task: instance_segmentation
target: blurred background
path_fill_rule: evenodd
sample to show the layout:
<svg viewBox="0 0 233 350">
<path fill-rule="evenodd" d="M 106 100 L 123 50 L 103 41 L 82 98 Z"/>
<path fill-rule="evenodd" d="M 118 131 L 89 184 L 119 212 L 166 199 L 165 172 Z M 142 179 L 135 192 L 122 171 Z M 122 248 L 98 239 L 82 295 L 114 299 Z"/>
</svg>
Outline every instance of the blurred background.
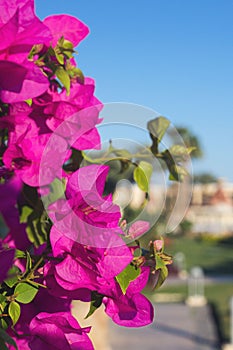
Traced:
<svg viewBox="0 0 233 350">
<path fill-rule="evenodd" d="M 42 18 L 55 13 L 69 13 L 83 21 L 90 27 L 91 33 L 78 48 L 77 63 L 86 76 L 93 77 L 96 81 L 96 95 L 103 103 L 116 102 L 127 102 L 145 106 L 167 117 L 178 130 L 187 146 L 196 146 L 196 151 L 192 153 L 193 176 L 194 186 L 190 205 L 183 220 L 174 232 L 164 235 L 166 252 L 173 255 L 174 260 L 168 280 L 156 293 L 145 291 L 155 304 L 156 317 L 155 322 L 151 327 L 141 330 L 125 330 L 103 321 L 101 330 L 108 329 L 108 335 L 104 332 L 98 350 L 104 350 L 104 346 L 110 346 L 114 350 L 125 348 L 132 349 L 154 349 L 183 350 L 219 349 L 225 344 L 233 343 L 230 305 L 233 294 L 233 166 L 232 158 L 233 140 L 233 64 L 233 27 L 232 23 L 233 5 L 232 0 L 172 0 L 128 0 L 124 1 L 104 0 L 66 0 L 36 0 L 36 12 Z M 165 208 L 162 213 L 159 225 L 155 225 L 146 237 L 142 237 L 142 244 L 151 239 L 158 238 L 163 230 L 162 225 L 176 192 L 175 183 L 168 187 Z M 134 186 L 132 199 L 125 210 L 125 216 L 135 216 L 141 209 L 143 194 Z M 151 187 L 151 201 L 154 212 L 162 195 L 158 186 Z M 135 122 L 145 127 L 149 117 L 138 121 L 136 116 Z M 115 134 L 110 134 L 109 138 L 114 138 Z"/>
</svg>

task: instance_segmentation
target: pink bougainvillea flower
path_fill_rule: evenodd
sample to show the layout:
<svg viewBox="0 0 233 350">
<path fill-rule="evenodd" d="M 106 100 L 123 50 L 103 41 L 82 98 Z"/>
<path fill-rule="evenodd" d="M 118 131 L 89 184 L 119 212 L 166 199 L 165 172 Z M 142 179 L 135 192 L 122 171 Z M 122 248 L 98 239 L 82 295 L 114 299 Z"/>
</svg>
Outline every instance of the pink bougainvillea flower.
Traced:
<svg viewBox="0 0 233 350">
<path fill-rule="evenodd" d="M 146 286 L 149 276 L 150 272 L 150 267 L 141 267 L 141 274 L 133 281 L 131 281 L 129 286 L 127 289 L 126 294 L 123 293 L 118 283 L 114 280 L 107 286 L 103 284 L 99 289 L 100 294 L 103 290 L 103 294 L 106 295 L 103 299 L 103 303 L 105 304 L 105 311 L 109 317 L 111 317 L 113 321 L 119 325 L 129 327 L 141 327 L 150 324 L 153 320 L 154 314 L 153 307 L 149 300 L 144 296 L 140 294 L 141 290 Z"/>
<path fill-rule="evenodd" d="M 70 313 L 70 307 L 71 301 L 58 298 L 49 294 L 46 289 L 40 288 L 36 296 L 31 303 L 25 304 L 21 304 L 21 311 L 19 320 L 14 327 L 15 331 L 13 332 L 10 327 L 7 332 L 16 342 L 19 350 L 28 350 L 32 348 L 29 345 L 29 343 L 33 338 L 33 337 L 30 333 L 29 325 L 33 318 L 38 314 L 42 312 L 50 313 L 51 315 L 62 312 L 63 313 Z M 9 348 L 11 350 L 15 349 L 13 346 Z"/>
<path fill-rule="evenodd" d="M 32 62 L 25 62 L 24 64 L 20 64 L 13 62 L 1 60 L 0 63 L 0 99 L 6 103 L 10 103 L 22 101 L 38 96 L 47 90 L 49 86 L 49 83 L 47 78 L 37 66 Z"/>
<path fill-rule="evenodd" d="M 115 237 L 122 232 L 119 226 L 119 220 L 121 216 L 120 210 L 118 206 L 113 204 L 111 196 L 102 197 L 106 178 L 109 167 L 100 165 L 90 165 L 79 169 L 71 175 L 68 181 L 65 194 L 66 194 L 67 200 L 61 199 L 56 201 L 48 206 L 47 210 L 57 229 L 64 233 L 65 236 L 81 243 L 95 247 L 108 247 L 110 243 L 110 237 Z M 122 241 L 118 242 L 114 238 L 111 246 L 122 245 Z"/>
<path fill-rule="evenodd" d="M 91 300 L 91 290 L 86 288 L 70 289 L 72 290 L 65 289 L 56 281 L 62 279 L 56 273 L 56 263 L 52 262 L 47 262 L 49 263 L 46 263 L 43 269 L 44 273 L 44 283 L 47 287 L 47 291 L 53 296 L 60 298 L 71 300 L 80 300 L 86 302 L 90 302 Z M 62 281 L 62 284 L 66 282 Z"/>
<path fill-rule="evenodd" d="M 31 108 L 22 104 L 13 105 L 9 116 L 4 118 L 4 121 L 9 120 L 9 145 L 3 156 L 3 161 L 5 165 L 9 170 L 13 170 L 21 179 L 26 184 L 36 187 L 40 185 L 43 186 L 52 182 L 56 176 L 62 176 L 61 170 L 62 168 L 63 162 L 69 155 L 68 146 L 66 141 L 58 135 L 54 135 L 51 143 L 46 147 L 47 143 L 50 139 L 51 133 L 49 129 L 43 131 L 43 123 L 41 129 L 29 115 Z M 45 160 L 42 167 L 40 163 L 43 153 L 46 152 Z M 12 128 L 12 119 L 14 122 L 14 128 Z M 45 131 L 48 133 L 41 133 Z"/>
<path fill-rule="evenodd" d="M 49 28 L 41 22 L 34 12 L 34 2 L 30 0 L 26 1 L 2 0 L 0 6 L 0 35 L 2 39 L 0 45 L 0 59 L 21 63 L 27 58 L 34 44 L 43 44 L 48 45 L 52 37 Z"/>
<path fill-rule="evenodd" d="M 0 264 L 1 268 L 0 273 L 0 285 L 7 276 L 7 273 L 12 265 L 15 254 L 15 250 L 13 249 L 10 249 L 6 250 L 0 250 Z"/>
<path fill-rule="evenodd" d="M 106 313 L 118 324 L 131 327 L 138 327 L 146 325 L 152 322 L 153 318 L 153 308 L 150 302 L 140 293 L 147 283 L 150 271 L 149 267 L 142 267 L 140 276 L 135 280 L 131 282 L 124 295 L 115 278 L 133 259 L 130 249 L 121 241 L 121 247 L 118 241 L 116 245 L 109 248 L 93 248 L 82 245 L 66 237 L 53 226 L 51 233 L 51 243 L 54 256 L 62 258 L 62 261 L 57 263 L 50 263 L 46 266 L 44 271 L 46 284 L 50 290 L 56 289 L 60 292 L 62 297 L 64 297 L 84 300 L 83 295 L 83 288 L 96 292 L 100 295 L 104 296 L 103 301 L 106 307 Z"/>
<path fill-rule="evenodd" d="M 91 248 L 78 243 L 66 237 L 53 226 L 50 234 L 50 238 L 54 256 L 64 258 L 60 263 L 55 264 L 55 277 L 58 284 L 63 288 L 67 290 L 77 290 L 83 288 L 95 291 L 98 287 L 98 279 L 103 278 L 107 280 L 113 278 L 117 275 L 130 263 L 133 258 L 131 251 L 117 235 L 109 240 L 109 246 L 105 248 Z"/>
<path fill-rule="evenodd" d="M 80 150 L 91 149 L 100 149 L 100 136 L 95 126 L 101 122 L 99 118 L 99 114 L 103 106 L 94 96 L 94 80 L 90 78 L 85 78 L 84 84 L 77 83 L 72 83 L 69 97 L 64 88 L 60 93 L 52 91 L 48 92 L 47 97 L 44 95 L 44 106 L 43 113 L 46 118 L 46 123 L 50 130 L 55 132 L 61 136 L 67 139 L 72 147 Z M 34 114 L 41 114 L 41 108 L 42 104 L 40 102 L 40 108 L 34 110 Z M 39 102 L 35 99 L 35 105 Z"/>
<path fill-rule="evenodd" d="M 52 46 L 55 46 L 60 38 L 63 36 L 64 38 L 72 43 L 74 47 L 78 45 L 87 35 L 89 32 L 89 30 L 87 26 L 75 17 L 68 15 L 54 15 L 48 17 L 44 19 L 43 23 L 49 28 L 52 34 L 53 39 L 52 40 Z"/>
<path fill-rule="evenodd" d="M 22 1 L 10 0 L 11 1 L 2 0 L 0 4 L 0 35 L 1 39 L 0 46 L 0 98 L 4 103 L 9 103 L 21 101 L 38 96 L 47 90 L 49 86 L 48 79 L 36 65 L 28 60 L 28 56 L 34 44 L 43 44 L 48 45 L 52 37 L 49 28 L 44 25 L 35 15 L 34 10 L 34 2 L 30 0 L 26 1 Z"/>
<path fill-rule="evenodd" d="M 30 243 L 27 237 L 24 224 L 20 224 L 19 219 L 19 214 L 18 210 L 16 206 L 17 202 L 22 186 L 22 182 L 18 176 L 15 176 L 4 184 L 0 184 L 0 195 L 1 199 L 0 204 L 0 212 L 9 230 L 7 235 L 3 241 L 11 247 L 16 247 L 19 249 L 26 249 L 29 247 Z"/>
<path fill-rule="evenodd" d="M 51 348 L 55 350 L 94 350 L 94 349 L 87 335 L 90 330 L 90 327 L 86 328 L 81 328 L 75 318 L 69 313 L 57 313 L 51 314 L 43 312 L 39 314 L 31 321 L 30 326 L 30 332 L 33 337 L 29 344 L 31 350 L 51 350 Z"/>
<path fill-rule="evenodd" d="M 71 175 L 68 181 L 66 191 L 66 196 L 70 205 L 74 212 L 78 216 L 84 221 L 96 227 L 118 227 L 119 221 L 121 217 L 120 209 L 117 205 L 113 204 L 111 196 L 102 197 L 107 175 L 109 170 L 109 166 L 99 165 L 91 165 L 79 169 Z"/>
</svg>

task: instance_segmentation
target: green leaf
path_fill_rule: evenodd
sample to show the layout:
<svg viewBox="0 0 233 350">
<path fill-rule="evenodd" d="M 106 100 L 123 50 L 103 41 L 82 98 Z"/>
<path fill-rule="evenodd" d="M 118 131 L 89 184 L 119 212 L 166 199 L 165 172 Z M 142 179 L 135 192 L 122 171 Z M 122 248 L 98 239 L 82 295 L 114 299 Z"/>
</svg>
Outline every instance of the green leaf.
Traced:
<svg viewBox="0 0 233 350">
<path fill-rule="evenodd" d="M 47 233 L 46 228 L 43 222 L 41 222 L 41 218 L 40 217 L 33 220 L 31 218 L 30 220 L 27 227 L 26 228 L 26 232 L 28 236 L 28 239 L 37 247 L 38 247 L 45 242 L 46 242 L 47 237 Z"/>
<path fill-rule="evenodd" d="M 148 122 L 147 127 L 150 133 L 154 135 L 158 140 L 160 142 L 162 139 L 170 124 L 170 121 L 166 118 L 162 116 L 157 118 L 156 118 Z"/>
<path fill-rule="evenodd" d="M 166 279 L 168 275 L 168 270 L 166 266 L 164 264 L 164 267 L 160 269 L 159 269 L 158 273 L 159 273 L 157 281 L 155 286 L 154 289 L 158 289 L 164 282 Z"/>
<path fill-rule="evenodd" d="M 170 154 L 174 157 L 177 162 L 181 161 L 185 161 L 187 160 L 189 155 L 195 148 L 196 147 L 188 147 L 190 148 L 180 145 L 173 145 L 169 150 Z"/>
<path fill-rule="evenodd" d="M 58 67 L 55 71 L 55 74 L 59 80 L 63 85 L 65 87 L 67 94 L 68 96 L 70 92 L 70 79 L 69 75 L 66 70 L 62 67 Z"/>
<path fill-rule="evenodd" d="M 1 340 L 5 343 L 7 343 L 15 347 L 16 350 L 18 349 L 18 348 L 15 342 L 5 331 L 6 330 L 4 330 L 0 328 L 0 340 Z M 1 350 L 5 348 L 3 347 L 1 347 Z M 8 349 L 7 347 L 6 349 Z"/>
<path fill-rule="evenodd" d="M 63 54 L 69 59 L 73 57 L 73 53 L 75 52 L 73 48 L 73 44 L 70 42 L 66 40 L 65 39 L 63 45 L 62 50 Z"/>
<path fill-rule="evenodd" d="M 0 295 L 0 312 L 3 312 L 7 304 L 7 300 L 5 295 L 1 294 Z"/>
<path fill-rule="evenodd" d="M 135 280 L 140 274 L 141 270 L 140 268 L 137 268 L 133 265 L 129 264 L 121 273 L 116 276 L 116 279 L 118 283 L 119 284 L 123 294 L 126 294 L 127 289 L 131 281 Z"/>
<path fill-rule="evenodd" d="M 8 350 L 8 348 L 5 343 L 4 340 L 3 341 L 0 337 L 0 349 L 3 350 Z"/>
<path fill-rule="evenodd" d="M 19 268 L 13 265 L 9 271 L 8 272 L 8 276 L 9 276 L 4 282 L 6 283 L 8 287 L 12 288 L 18 281 L 18 276 L 20 272 Z"/>
<path fill-rule="evenodd" d="M 8 325 L 4 318 L 1 318 L 0 321 L 0 328 L 4 329 L 4 330 L 8 329 Z M 1 350 L 1 346 L 0 348 Z"/>
<path fill-rule="evenodd" d="M 156 270 L 164 268 L 165 264 L 162 258 L 157 254 L 155 256 L 156 266 Z"/>
<path fill-rule="evenodd" d="M 183 181 L 184 177 L 188 175 L 188 172 L 183 166 L 179 165 L 179 164 L 175 158 L 176 157 L 172 155 L 169 150 L 165 150 L 165 151 L 161 153 L 162 157 L 166 164 L 170 173 L 169 179 L 173 181 L 173 180 L 178 181 Z M 178 153 L 178 150 L 177 151 Z"/>
<path fill-rule="evenodd" d="M 30 271 L 32 267 L 32 260 L 30 255 L 28 251 L 26 251 L 27 260 L 26 263 L 26 273 Z"/>
<path fill-rule="evenodd" d="M 148 122 L 147 127 L 148 130 L 150 134 L 150 136 L 153 142 L 151 148 L 151 150 L 153 154 L 157 154 L 158 152 L 158 146 L 162 139 L 170 124 L 170 121 L 166 118 L 161 116 L 161 117 L 156 118 Z"/>
<path fill-rule="evenodd" d="M 169 169 L 170 171 L 169 180 L 174 181 L 178 181 L 182 182 L 187 175 L 189 174 L 187 170 L 183 167 L 178 165 L 174 165 Z"/>
<path fill-rule="evenodd" d="M 86 320 L 89 317 L 101 306 L 103 297 L 100 297 L 95 300 L 92 300 L 90 303 L 90 308 L 88 313 L 85 317 Z"/>
<path fill-rule="evenodd" d="M 128 151 L 124 149 L 113 149 L 112 152 L 113 153 L 118 157 L 124 159 L 130 160 L 132 157 L 131 153 Z"/>
<path fill-rule="evenodd" d="M 0 304 L 1 304 L 6 301 L 6 296 L 2 294 L 0 294 Z"/>
<path fill-rule="evenodd" d="M 69 41 L 65 39 L 64 40 L 62 45 L 62 49 L 63 47 L 64 49 L 72 51 L 74 47 L 73 48 L 73 44 Z"/>
<path fill-rule="evenodd" d="M 17 285 L 14 292 L 15 296 L 16 296 L 15 299 L 16 300 L 21 303 L 26 304 L 30 303 L 34 298 L 36 295 L 38 291 L 38 289 L 27 283 L 21 283 Z"/>
<path fill-rule="evenodd" d="M 12 301 L 9 306 L 8 311 L 10 318 L 11 316 L 11 318 L 14 326 L 16 324 L 20 316 L 21 309 L 19 304 L 17 303 L 18 302 Z"/>
<path fill-rule="evenodd" d="M 30 106 L 32 105 L 32 99 L 29 99 L 24 101 Z"/>
<path fill-rule="evenodd" d="M 22 258 L 26 258 L 26 253 L 25 252 L 18 249 L 16 249 L 15 252 L 15 258 L 19 259 Z"/>
<path fill-rule="evenodd" d="M 61 53 L 60 52 L 58 48 L 54 48 L 56 49 L 54 50 L 57 61 L 62 65 L 64 64 L 64 55 Z"/>
<path fill-rule="evenodd" d="M 138 166 L 138 167 L 135 168 L 133 176 L 134 176 L 134 180 L 135 180 L 138 186 L 141 190 L 145 192 L 149 192 L 149 184 L 150 180 L 153 170 L 153 168 L 151 164 L 147 162 L 143 161 L 141 161 Z"/>
<path fill-rule="evenodd" d="M 27 223 L 28 218 L 31 214 L 33 211 L 33 209 L 27 206 L 25 206 L 22 208 L 22 212 L 20 216 L 20 223 Z"/>
<path fill-rule="evenodd" d="M 64 55 L 68 58 L 72 58 L 73 56 L 74 49 L 73 44 L 69 41 L 64 39 L 64 37 L 61 37 L 63 38 L 59 39 L 57 47 L 56 46 L 55 51 L 58 50 Z"/>
<path fill-rule="evenodd" d="M 43 202 L 44 200 L 46 204 L 48 200 L 48 204 L 52 203 L 56 201 L 63 196 L 64 196 L 65 190 L 65 183 L 61 180 L 56 178 L 50 185 L 50 191 L 48 196 L 46 197 L 44 197 Z"/>
<path fill-rule="evenodd" d="M 68 70 L 69 74 L 72 78 L 77 78 L 80 83 L 83 84 L 84 84 L 84 80 L 85 78 L 82 71 L 78 68 L 76 67 L 72 67 L 72 68 Z"/>
<path fill-rule="evenodd" d="M 172 263 L 172 257 L 164 253 L 160 254 L 156 254 L 155 256 L 156 266 L 155 268 L 158 273 L 159 273 L 156 284 L 154 288 L 154 289 L 158 289 L 164 282 L 166 279 L 168 275 L 168 270 L 166 266 Z"/>
</svg>

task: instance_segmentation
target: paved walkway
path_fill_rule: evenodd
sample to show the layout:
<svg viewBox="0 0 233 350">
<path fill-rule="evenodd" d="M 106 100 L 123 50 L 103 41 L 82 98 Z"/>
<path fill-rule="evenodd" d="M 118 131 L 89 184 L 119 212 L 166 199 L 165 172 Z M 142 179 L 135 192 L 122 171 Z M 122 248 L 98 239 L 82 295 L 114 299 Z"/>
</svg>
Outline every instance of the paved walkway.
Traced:
<svg viewBox="0 0 233 350">
<path fill-rule="evenodd" d="M 220 348 L 218 343 L 217 332 L 211 316 L 211 312 L 208 306 L 196 307 L 190 307 L 183 303 L 160 303 L 155 305 L 155 320 L 153 324 L 149 326 L 137 329 L 131 329 L 118 326 L 110 322 L 110 338 L 112 350 L 191 350 L 219 350 Z"/>
</svg>

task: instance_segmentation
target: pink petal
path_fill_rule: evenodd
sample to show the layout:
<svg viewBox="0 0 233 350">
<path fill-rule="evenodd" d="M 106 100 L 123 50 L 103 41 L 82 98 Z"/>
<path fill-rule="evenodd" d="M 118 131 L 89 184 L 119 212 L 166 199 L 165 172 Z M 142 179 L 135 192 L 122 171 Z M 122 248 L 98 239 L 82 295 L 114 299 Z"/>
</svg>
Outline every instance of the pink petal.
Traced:
<svg viewBox="0 0 233 350">
<path fill-rule="evenodd" d="M 63 36 L 66 40 L 70 41 L 74 46 L 74 47 L 78 45 L 87 35 L 89 32 L 89 30 L 87 26 L 75 17 L 68 15 L 54 15 L 46 18 L 43 22 L 50 30 L 52 34 L 53 38 L 52 42 L 52 46 L 56 45 L 58 40 Z"/>
<path fill-rule="evenodd" d="M 47 90 L 49 86 L 49 83 L 47 78 L 35 64 L 31 62 L 28 62 L 23 65 L 20 65 L 16 63 L 4 61 L 0 61 L 0 98 L 3 102 L 8 103 L 18 102 L 22 101 L 38 96 Z"/>
</svg>

